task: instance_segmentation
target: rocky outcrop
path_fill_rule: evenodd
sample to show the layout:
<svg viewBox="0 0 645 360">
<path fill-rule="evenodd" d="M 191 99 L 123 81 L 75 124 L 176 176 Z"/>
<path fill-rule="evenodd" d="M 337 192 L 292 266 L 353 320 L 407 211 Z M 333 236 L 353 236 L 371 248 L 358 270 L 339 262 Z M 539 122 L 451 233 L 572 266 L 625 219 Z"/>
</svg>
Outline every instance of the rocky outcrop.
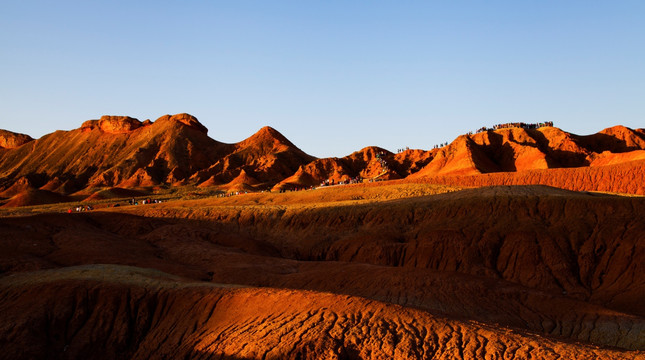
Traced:
<svg viewBox="0 0 645 360">
<path fill-rule="evenodd" d="M 29 142 L 34 140 L 28 135 L 24 134 L 16 133 L 9 131 L 0 129 L 0 149 L 12 149 L 17 148 Z"/>
<path fill-rule="evenodd" d="M 12 182 L 8 187 L 4 189 L 0 192 L 0 196 L 5 197 L 11 197 L 31 189 L 35 189 L 32 183 L 27 177 L 21 177 Z"/>
<path fill-rule="evenodd" d="M 618 125 L 613 127 L 607 128 L 595 134 L 580 137 L 581 142 L 585 144 L 587 148 L 592 150 L 597 153 L 601 153 L 607 151 L 613 153 L 622 153 L 637 150 L 641 150 L 645 149 L 645 135 L 643 132 Z"/>
<path fill-rule="evenodd" d="M 271 127 L 264 127 L 250 137 L 238 143 L 232 145 L 231 152 L 225 155 L 208 169 L 194 174 L 193 178 L 202 186 L 209 184 L 224 184 L 233 181 L 241 170 L 253 174 L 254 179 L 267 185 L 263 189 L 270 186 L 291 175 L 302 165 L 310 162 L 315 159 L 294 145 L 280 133 Z"/>
<path fill-rule="evenodd" d="M 168 122 L 174 122 L 179 123 L 203 133 L 207 135 L 208 129 L 198 121 L 196 117 L 186 113 L 179 113 L 181 114 L 169 115 L 165 115 L 157 119 L 154 123 L 161 122 L 161 123 Z"/>
<path fill-rule="evenodd" d="M 126 116 L 112 116 L 106 115 L 97 120 L 89 120 L 83 123 L 80 130 L 89 131 L 94 129 L 98 129 L 106 133 L 117 134 L 127 133 L 142 127 L 143 125 L 139 120 Z"/>
<path fill-rule="evenodd" d="M 2 207 L 16 207 L 49 204 L 68 202 L 72 200 L 71 198 L 51 191 L 36 189 L 29 189 L 12 196 Z"/>
<path fill-rule="evenodd" d="M 378 147 L 367 147 L 345 157 L 339 158 L 325 158 L 317 159 L 299 168 L 296 173 L 277 184 L 274 189 L 289 189 L 316 186 L 320 185 L 323 181 L 332 181 L 337 184 L 342 182 L 346 183 L 361 179 L 357 181 L 384 180 L 399 179 L 408 175 L 411 167 L 415 166 L 414 155 L 407 157 L 405 155 L 397 156 L 386 150 Z"/>
</svg>

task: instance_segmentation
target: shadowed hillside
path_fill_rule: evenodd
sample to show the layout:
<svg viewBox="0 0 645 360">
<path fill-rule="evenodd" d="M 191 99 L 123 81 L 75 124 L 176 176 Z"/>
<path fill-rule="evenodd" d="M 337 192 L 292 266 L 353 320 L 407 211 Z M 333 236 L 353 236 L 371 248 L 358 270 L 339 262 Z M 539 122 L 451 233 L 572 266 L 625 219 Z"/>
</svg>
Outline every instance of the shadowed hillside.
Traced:
<svg viewBox="0 0 645 360">
<path fill-rule="evenodd" d="M 324 182 L 333 180 L 335 184 L 366 181 L 378 179 L 383 180 L 401 179 L 409 175 L 411 171 L 418 170 L 421 164 L 425 164 L 430 156 L 429 152 L 417 150 L 395 155 L 384 149 L 376 147 L 368 147 L 342 158 L 328 158 L 318 159 L 306 165 L 300 167 L 296 173 L 280 182 L 275 188 L 288 188 L 317 186 Z"/>
<path fill-rule="evenodd" d="M 517 127 L 486 131 L 470 135 L 462 135 L 450 144 L 439 149 L 427 166 L 410 177 L 414 178 L 453 175 L 472 175 L 499 172 L 520 172 L 526 170 L 535 170 L 557 168 L 584 167 L 605 164 L 611 162 L 619 163 L 645 158 L 645 137 L 641 131 L 618 126 L 588 136 L 580 136 L 568 133 L 554 127 L 543 127 L 535 129 L 526 129 Z"/>
<path fill-rule="evenodd" d="M 532 334 L 524 334 L 471 322 L 440 318 L 421 311 L 357 297 L 307 291 L 252 288 L 234 288 L 187 281 L 159 272 L 128 267 L 103 265 L 70 268 L 0 279 L 0 298 L 7 299 L 0 304 L 0 324 L 14 323 L 11 328 L 0 328 L 3 355 L 9 358 L 47 358 L 138 359 L 161 358 L 204 359 L 434 359 L 476 358 L 499 359 L 571 358 L 582 359 L 637 359 L 638 354 L 574 344 L 562 343 Z M 16 309 L 23 314 L 29 314 L 29 318 L 15 316 Z M 114 319 L 105 323 L 104 318 Z"/>
<path fill-rule="evenodd" d="M 398 182 L 362 184 L 290 193 L 262 193 L 112 209 L 101 212 L 70 214 L 45 214 L 29 217 L 0 218 L 0 270 L 5 274 L 0 283 L 12 296 L 0 297 L 5 322 L 3 337 L 42 344 L 32 350 L 46 355 L 66 344 L 76 357 L 93 356 L 96 348 L 144 357 L 159 353 L 192 357 L 215 354 L 247 358 L 280 357 L 368 359 L 386 357 L 413 359 L 435 354 L 439 358 L 472 353 L 491 358 L 639 358 L 644 347 L 645 315 L 642 306 L 645 295 L 643 243 L 645 204 L 642 198 L 578 193 L 540 186 L 496 187 L 463 190 L 427 185 Z M 119 270 L 71 270 L 74 276 L 28 274 L 41 269 L 59 269 L 83 264 L 118 264 L 158 270 L 192 280 L 167 279 L 168 275 L 135 272 L 126 276 Z M 207 283 L 233 285 L 251 289 L 228 290 Z M 91 329 L 101 336 L 82 335 Z M 152 340 L 163 332 L 163 343 Z M 59 296 L 33 297 L 50 292 Z M 387 333 L 399 340 L 383 340 Z M 59 328 L 70 329 L 66 334 L 55 332 Z M 232 296 L 222 301 L 222 291 Z"/>
</svg>

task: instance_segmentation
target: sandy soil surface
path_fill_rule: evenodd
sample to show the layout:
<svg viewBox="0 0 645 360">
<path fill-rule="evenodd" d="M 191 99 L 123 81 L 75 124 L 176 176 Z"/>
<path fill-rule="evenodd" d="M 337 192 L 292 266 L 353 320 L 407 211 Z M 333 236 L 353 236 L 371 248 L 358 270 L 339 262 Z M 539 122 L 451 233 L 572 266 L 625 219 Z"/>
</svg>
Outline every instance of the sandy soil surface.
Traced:
<svg viewBox="0 0 645 360">
<path fill-rule="evenodd" d="M 645 347 L 645 198 L 593 193 L 582 193 L 543 186 L 500 186 L 469 189 L 398 181 L 382 183 L 341 186 L 299 192 L 246 194 L 232 197 L 174 201 L 69 214 L 48 205 L 34 215 L 0 217 L 0 346 L 10 358 L 134 358 L 327 359 L 578 358 L 643 359 Z"/>
</svg>

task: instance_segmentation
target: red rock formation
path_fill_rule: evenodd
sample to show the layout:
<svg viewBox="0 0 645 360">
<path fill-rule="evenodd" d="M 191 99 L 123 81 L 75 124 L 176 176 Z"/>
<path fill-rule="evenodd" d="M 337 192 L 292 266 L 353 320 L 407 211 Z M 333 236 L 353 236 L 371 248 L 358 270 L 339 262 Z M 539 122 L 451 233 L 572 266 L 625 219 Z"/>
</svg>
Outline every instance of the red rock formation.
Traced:
<svg viewBox="0 0 645 360">
<path fill-rule="evenodd" d="M 218 186 L 218 185 L 222 185 L 223 182 L 219 180 L 218 180 L 217 176 L 214 175 L 202 182 L 197 186 L 203 188 Z"/>
<path fill-rule="evenodd" d="M 60 194 L 45 190 L 35 189 L 28 189 L 11 197 L 2 207 L 16 207 L 37 205 L 59 203 L 72 201 L 71 198 Z"/>
<path fill-rule="evenodd" d="M 165 115 L 157 119 L 155 123 L 159 122 L 163 124 L 164 123 L 177 123 L 182 124 L 205 134 L 207 134 L 208 130 L 205 126 L 200 123 L 195 117 L 189 114 L 185 113 L 173 115 Z"/>
<path fill-rule="evenodd" d="M 469 175 L 497 171 L 497 166 L 493 163 L 484 155 L 475 142 L 466 136 L 460 136 L 450 144 L 439 149 L 435 153 L 431 161 L 422 169 L 418 172 L 411 175 L 411 178 L 426 176 L 432 174 Z"/>
<path fill-rule="evenodd" d="M 600 157 L 591 164 L 597 163 L 597 166 L 574 168 L 563 168 L 539 170 L 529 170 L 518 172 L 495 173 L 466 176 L 429 176 L 414 178 L 410 177 L 409 181 L 418 181 L 428 183 L 472 187 L 500 185 L 545 185 L 577 191 L 600 191 L 627 194 L 645 195 L 645 160 L 637 160 L 629 161 L 635 154 L 637 159 L 642 159 L 643 152 L 631 152 L 626 160 L 621 154 L 612 154 Z"/>
<path fill-rule="evenodd" d="M 471 136 L 471 139 L 486 153 L 487 157 L 497 164 L 497 171 L 518 171 L 530 169 L 543 169 L 548 168 L 547 154 L 541 151 L 539 142 L 531 134 L 528 130 L 517 128 L 510 128 L 508 129 L 501 129 L 494 132 L 490 131 L 479 133 Z"/>
<path fill-rule="evenodd" d="M 501 172 L 510 172 L 568 167 L 586 167 L 596 162 L 594 166 L 613 164 L 641 159 L 642 154 L 623 155 L 618 153 L 645 150 L 645 140 L 637 131 L 618 126 L 590 136 L 577 136 L 553 127 L 544 127 L 536 129 L 508 128 L 461 136 L 452 143 L 437 150 L 432 159 L 422 170 L 411 175 L 409 179 L 454 175 L 471 175 Z"/>
<path fill-rule="evenodd" d="M 211 178 L 214 184 L 220 184 L 232 181 L 242 169 L 252 172 L 256 180 L 263 183 L 270 183 L 274 184 L 294 173 L 302 165 L 316 159 L 305 153 L 294 145 L 275 129 L 268 127 L 264 127 L 252 136 L 232 146 L 233 148 L 231 152 L 216 162 L 209 168 L 192 175 L 195 181 L 202 184 Z"/>
<path fill-rule="evenodd" d="M 106 133 L 116 134 L 127 133 L 141 127 L 142 123 L 138 120 L 127 116 L 110 116 L 106 115 L 97 120 L 89 120 L 83 123 L 80 130 L 89 131 L 94 129 L 98 129 Z"/>
<path fill-rule="evenodd" d="M 596 134 L 580 137 L 580 141 L 586 145 L 586 147 L 597 153 L 608 151 L 612 153 L 619 153 L 637 150 L 641 150 L 645 149 L 645 135 L 642 131 L 640 132 L 620 125 L 605 129 Z"/>
<path fill-rule="evenodd" d="M 0 149 L 13 149 L 21 146 L 29 142 L 34 140 L 28 135 L 17 133 L 12 132 L 5 130 L 0 129 Z"/>
<path fill-rule="evenodd" d="M 48 214 L 24 218 L 0 218 L 0 270 L 11 275 L 0 278 L 0 326 L 0 339 L 14 339 L 9 343 L 0 343 L 1 349 L 18 349 L 26 340 L 45 357 L 60 343 L 79 353 L 122 343 L 118 334 L 132 334 L 139 321 L 154 325 L 135 337 L 151 343 L 142 347 L 137 340 L 122 348 L 140 352 L 143 357 L 156 356 L 159 346 L 174 354 L 194 346 L 221 354 L 241 356 L 234 344 L 244 344 L 250 358 L 260 357 L 276 346 L 271 334 L 302 334 L 313 328 L 343 325 L 333 333 L 351 344 L 378 341 L 370 336 L 385 323 L 409 313 L 411 319 L 385 332 L 400 339 L 410 336 L 410 351 L 421 353 L 427 343 L 451 356 L 474 346 L 482 351 L 493 341 L 504 349 L 518 349 L 508 334 L 520 336 L 523 343 L 535 341 L 527 351 L 534 357 L 583 356 L 639 358 L 640 352 L 605 348 L 645 349 L 643 315 L 645 250 L 640 245 L 645 224 L 643 199 L 577 193 L 543 187 L 508 187 L 484 188 L 383 202 L 316 202 L 335 193 L 365 194 L 374 184 L 287 194 L 263 194 L 123 208 L 127 213 Z M 152 268 L 196 280 L 251 286 L 254 298 L 233 296 L 234 302 L 220 300 L 201 306 L 219 286 L 192 283 L 148 270 L 122 270 L 106 267 L 22 275 L 18 272 L 75 265 L 108 263 Z M 286 348 L 297 350 L 303 336 L 295 335 L 278 342 Z M 488 330 L 466 342 L 464 325 Z M 403 341 L 396 341 L 386 353 L 408 354 Z M 362 358 L 370 358 L 376 349 L 358 346 Z M 489 356 L 524 356 L 513 350 L 505 355 L 492 349 Z M 79 335 L 90 330 L 111 333 L 93 337 Z M 309 349 L 327 346 L 312 337 Z M 377 316 L 368 323 L 345 321 Z M 425 328 L 434 321 L 444 321 L 440 327 Z M 259 339 L 253 337 L 259 327 L 266 330 Z M 421 335 L 424 329 L 444 341 Z M 72 328 L 64 338 L 55 330 Z M 548 343 L 549 354 L 537 348 Z M 175 291 L 182 291 L 176 298 L 165 297 Z M 66 319 L 85 319 L 69 325 Z M 326 315 L 334 321 L 319 323 Z M 410 185 L 402 184 L 402 191 L 410 191 Z M 159 342 L 157 331 L 167 337 Z M 104 344 L 86 339 L 105 339 Z"/>
<path fill-rule="evenodd" d="M 202 188 L 220 185 L 217 189 L 229 192 L 252 192 L 257 191 L 256 187 L 261 186 L 262 183 L 242 169 L 237 177 L 232 180 L 226 184 L 222 185 L 223 184 L 217 182 L 217 180 L 213 177 L 197 186 Z"/>
<path fill-rule="evenodd" d="M 0 309 L 13 311 L 0 311 L 0 323 L 13 325 L 0 328 L 0 345 L 7 358 L 51 358 L 63 355 L 72 358 L 110 359 L 114 358 L 251 359 L 450 359 L 458 358 L 505 359 L 565 358 L 588 359 L 637 359 L 641 354 L 576 344 L 569 344 L 532 334 L 497 328 L 475 323 L 437 317 L 425 312 L 355 297 L 305 291 L 251 288 L 232 288 L 193 283 L 153 271 L 126 267 L 97 266 L 72 268 L 0 280 Z"/>
<path fill-rule="evenodd" d="M 590 154 L 589 159 L 590 163 L 590 167 L 598 166 L 615 165 L 632 162 L 632 161 L 645 160 L 645 150 L 633 150 L 628 152 L 614 153 L 607 151 L 597 154 L 598 153 Z"/>
<path fill-rule="evenodd" d="M 119 199 L 136 197 L 148 195 L 146 192 L 138 191 L 137 190 L 114 187 L 95 192 L 91 195 L 82 201 L 93 201 L 109 199 Z"/>
<path fill-rule="evenodd" d="M 283 180 L 275 186 L 276 189 L 285 188 L 293 188 L 317 186 L 326 180 L 333 180 L 335 184 L 359 178 L 366 181 L 375 179 L 386 180 L 398 179 L 409 174 L 409 169 L 402 165 L 404 161 L 412 167 L 413 162 L 411 158 L 406 158 L 405 155 L 397 157 L 387 150 L 376 147 L 367 147 L 342 158 L 329 158 L 317 159 L 306 165 L 299 168 L 295 174 Z M 417 156 L 423 156 L 417 152 Z M 422 161 L 417 159 L 415 163 Z"/>
<path fill-rule="evenodd" d="M 245 170 L 241 170 L 238 176 L 229 183 L 230 184 L 241 184 L 256 185 L 260 184 L 260 182 L 252 176 L 249 175 Z"/>
<path fill-rule="evenodd" d="M 326 158 L 324 159 L 317 159 L 304 166 L 299 167 L 295 174 L 283 180 L 274 187 L 274 189 L 285 189 L 300 188 L 320 185 L 323 180 L 334 180 L 336 183 L 350 178 L 352 172 L 342 159 L 334 158 Z"/>
<path fill-rule="evenodd" d="M 405 177 L 417 172 L 430 162 L 433 156 L 433 152 L 416 149 L 411 149 L 395 154 L 392 165 L 401 177 Z"/>
<path fill-rule="evenodd" d="M 66 132 L 60 131 L 45 136 L 33 142 L 31 149 L 19 148 L 7 151 L 0 159 L 0 189 L 12 186 L 16 179 L 22 177 L 34 177 L 32 186 L 53 189 L 55 184 L 48 182 L 73 183 L 76 190 L 117 186 L 146 186 L 164 183 L 176 183 L 187 180 L 193 174 L 208 167 L 233 149 L 233 146 L 219 143 L 207 137 L 205 128 L 189 115 L 182 114 L 175 116 L 167 116 L 147 126 L 143 126 L 138 120 L 126 117 L 103 117 L 99 120 L 88 122 L 80 129 Z"/>
<path fill-rule="evenodd" d="M 534 181 L 519 173 L 544 169 L 580 167 L 604 167 L 590 172 L 596 174 L 608 169 L 603 166 L 645 159 L 645 131 L 616 126 L 588 136 L 573 135 L 551 126 L 534 129 L 508 128 L 461 136 L 448 145 L 431 151 L 411 150 L 393 154 L 381 148 L 369 147 L 342 158 L 315 159 L 298 148 L 275 129 L 266 126 L 249 138 L 234 144 L 220 143 L 208 137 L 206 128 L 193 116 L 187 114 L 164 115 L 156 121 L 142 123 L 135 119 L 123 116 L 104 116 L 99 120 L 89 120 L 79 130 L 58 131 L 31 142 L 29 147 L 21 146 L 11 149 L 2 149 L 0 160 L 0 189 L 6 198 L 25 190 L 17 181 L 26 178 L 30 187 L 67 194 L 79 191 L 85 194 L 116 186 L 126 187 L 175 186 L 198 185 L 202 187 L 227 185 L 244 169 L 266 188 L 273 186 L 277 189 L 305 188 L 318 185 L 325 180 L 332 180 L 336 183 L 359 179 L 370 180 L 415 179 L 513 172 L 512 180 L 496 180 L 491 183 L 517 182 L 558 184 L 564 180 Z M 628 189 L 636 185 L 603 185 L 596 182 L 575 186 L 589 190 L 613 188 Z M 444 180 L 466 183 L 487 183 L 488 179 L 506 179 L 506 174 L 474 180 Z M 593 176 L 612 177 L 608 174 Z"/>
<path fill-rule="evenodd" d="M 5 189 L 0 194 L 1 197 L 11 197 L 13 196 L 34 188 L 32 182 L 26 177 L 21 177 L 14 182 L 9 184 L 11 185 Z"/>
</svg>

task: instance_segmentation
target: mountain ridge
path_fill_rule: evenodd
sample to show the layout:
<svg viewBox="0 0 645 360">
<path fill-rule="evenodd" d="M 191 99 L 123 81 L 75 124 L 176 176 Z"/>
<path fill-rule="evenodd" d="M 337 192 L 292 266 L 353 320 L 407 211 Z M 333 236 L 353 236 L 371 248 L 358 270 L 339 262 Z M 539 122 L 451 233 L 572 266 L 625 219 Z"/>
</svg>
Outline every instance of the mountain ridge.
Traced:
<svg viewBox="0 0 645 360">
<path fill-rule="evenodd" d="M 66 196 L 89 197 L 94 193 L 112 188 L 128 188 L 148 191 L 176 186 L 214 187 L 222 191 L 294 190 L 332 184 L 401 179 L 416 181 L 421 179 L 501 173 L 513 173 L 561 168 L 610 167 L 645 159 L 645 129 L 629 129 L 620 125 L 606 128 L 595 134 L 580 136 L 552 126 L 508 126 L 461 135 L 449 144 L 429 150 L 412 149 L 393 153 L 380 147 L 370 146 L 343 157 L 316 158 L 304 152 L 273 127 L 266 126 L 242 141 L 230 144 L 218 141 L 208 136 L 208 129 L 189 113 L 162 116 L 154 121 L 140 121 L 132 117 L 105 115 L 96 120 L 87 120 L 77 129 L 50 133 L 38 139 L 4 130 L 0 131 L 0 196 L 8 199 L 28 190 L 38 189 Z M 586 189 L 592 191 L 597 184 L 589 184 Z"/>
</svg>

